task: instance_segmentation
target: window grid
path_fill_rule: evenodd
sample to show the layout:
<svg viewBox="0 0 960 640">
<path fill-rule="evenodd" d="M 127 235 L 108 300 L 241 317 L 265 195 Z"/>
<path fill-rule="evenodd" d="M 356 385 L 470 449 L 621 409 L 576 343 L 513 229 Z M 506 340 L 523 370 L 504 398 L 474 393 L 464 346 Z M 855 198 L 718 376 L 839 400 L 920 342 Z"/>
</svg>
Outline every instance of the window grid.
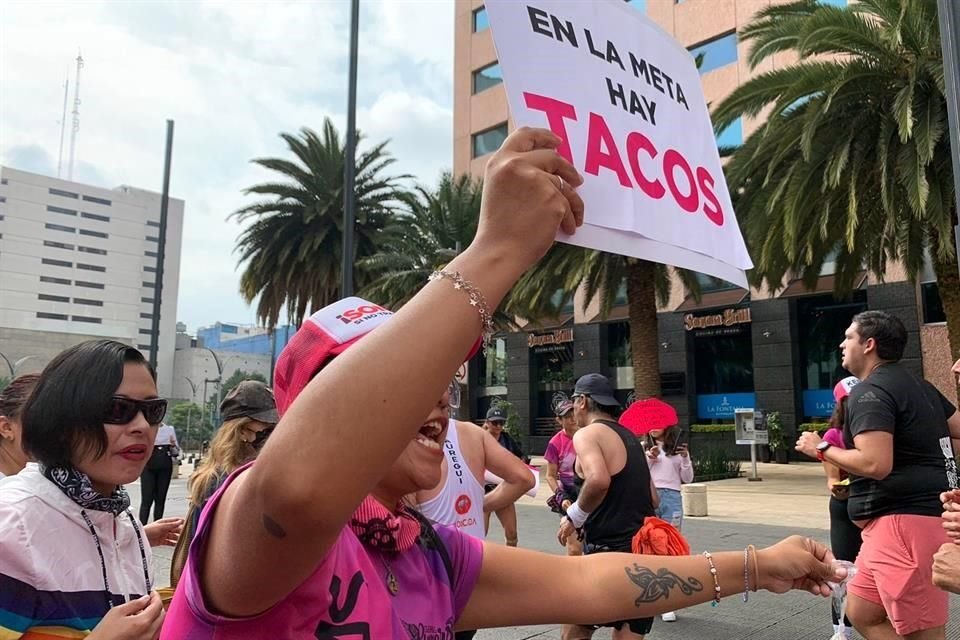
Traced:
<svg viewBox="0 0 960 640">
<path fill-rule="evenodd" d="M 51 241 L 44 241 L 42 245 L 46 247 L 55 248 L 69 250 L 74 250 L 74 245 L 66 243 L 55 242 Z"/>
<path fill-rule="evenodd" d="M 160 227 L 160 223 L 156 221 L 149 220 L 145 223 L 149 226 L 158 228 Z"/>
<path fill-rule="evenodd" d="M 107 206 L 112 206 L 112 201 L 108 199 L 105 199 L 93 196 L 83 195 L 82 198 L 85 201 L 100 204 Z"/>
<path fill-rule="evenodd" d="M 78 251 L 92 254 L 101 255 L 107 255 L 107 251 L 102 249 L 90 247 L 82 246 L 78 246 Z"/>
<path fill-rule="evenodd" d="M 503 123 L 497 126 L 472 135 L 472 156 L 475 158 L 497 151 L 507 136 L 507 123 Z"/>
<path fill-rule="evenodd" d="M 87 236 L 100 238 L 105 239 L 109 238 L 108 234 L 101 232 L 93 231 L 84 229 L 80 229 L 78 234 Z"/>
<path fill-rule="evenodd" d="M 45 229 L 71 233 L 75 233 L 76 229 L 73 227 L 51 223 L 45 223 Z"/>
</svg>

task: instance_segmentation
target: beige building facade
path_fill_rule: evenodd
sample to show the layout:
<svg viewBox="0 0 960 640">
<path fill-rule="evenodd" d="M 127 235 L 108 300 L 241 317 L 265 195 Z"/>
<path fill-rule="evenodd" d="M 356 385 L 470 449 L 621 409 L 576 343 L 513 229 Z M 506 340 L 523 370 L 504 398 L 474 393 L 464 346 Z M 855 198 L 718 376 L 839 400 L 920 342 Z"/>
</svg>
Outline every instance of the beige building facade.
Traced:
<svg viewBox="0 0 960 640">
<path fill-rule="evenodd" d="M 825 420 L 829 412 L 827 389 L 839 372 L 837 345 L 842 337 L 841 327 L 857 311 L 868 308 L 889 310 L 904 319 L 912 338 L 905 360 L 956 402 L 956 386 L 950 377 L 948 337 L 932 273 L 926 272 L 919 283 L 908 282 L 901 268 L 890 268 L 881 281 L 865 273 L 859 288 L 849 300 L 835 300 L 832 295 L 832 276 L 828 265 L 814 291 L 795 282 L 787 280 L 775 295 L 765 290 L 745 290 L 719 284 L 698 303 L 691 300 L 679 281 L 675 281 L 670 302 L 659 311 L 662 352 L 658 354 L 665 399 L 675 406 L 685 424 L 730 421 L 735 399 L 780 412 L 788 433 L 803 424 Z M 535 451 L 553 429 L 548 402 L 553 393 L 567 391 L 575 376 L 596 369 L 613 377 L 625 398 L 632 386 L 632 371 L 623 355 L 625 310 L 619 308 L 608 318 L 598 318 L 598 309 L 574 303 L 564 343 L 541 340 L 534 332 L 502 336 L 498 349 L 470 375 L 471 417 L 480 417 L 495 398 L 507 399 L 517 414 L 520 430 Z M 488 157 L 513 128 L 483 0 L 456 0 L 455 19 L 453 172 L 482 176 Z M 708 104 L 719 102 L 752 76 L 792 63 L 796 58 L 783 54 L 752 70 L 748 62 L 749 46 L 737 36 L 759 10 L 787 0 L 627 0 L 632 7 L 644 13 L 695 55 L 705 54 L 701 70 L 702 87 Z M 762 118 L 742 120 L 721 133 L 718 143 L 737 146 L 762 124 Z M 719 331 L 686 318 L 711 318 L 745 310 L 747 320 Z M 828 0 L 830 4 L 844 5 L 846 0 Z M 746 360 L 732 354 L 746 351 Z"/>
</svg>

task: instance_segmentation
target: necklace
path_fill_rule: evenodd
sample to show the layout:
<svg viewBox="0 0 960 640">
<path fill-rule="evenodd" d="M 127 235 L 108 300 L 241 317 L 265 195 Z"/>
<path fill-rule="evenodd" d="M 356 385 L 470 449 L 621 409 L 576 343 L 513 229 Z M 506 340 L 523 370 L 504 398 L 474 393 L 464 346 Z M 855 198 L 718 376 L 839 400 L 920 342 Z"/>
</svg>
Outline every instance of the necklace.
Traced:
<svg viewBox="0 0 960 640">
<path fill-rule="evenodd" d="M 380 555 L 380 559 L 384 566 L 386 571 L 385 578 L 387 588 L 391 595 L 394 596 L 398 595 L 400 588 L 399 582 L 390 565 L 384 557 L 383 555 Z"/>
</svg>

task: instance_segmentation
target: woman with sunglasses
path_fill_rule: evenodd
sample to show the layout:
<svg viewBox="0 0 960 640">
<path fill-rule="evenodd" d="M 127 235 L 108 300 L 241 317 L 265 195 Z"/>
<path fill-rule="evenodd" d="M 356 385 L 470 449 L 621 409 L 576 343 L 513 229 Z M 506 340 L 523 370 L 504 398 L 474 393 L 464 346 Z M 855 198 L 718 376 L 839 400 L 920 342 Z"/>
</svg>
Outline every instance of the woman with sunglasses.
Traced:
<svg viewBox="0 0 960 640">
<path fill-rule="evenodd" d="M 743 550 L 696 557 L 657 557 L 610 553 L 579 557 L 558 556 L 481 541 L 452 527 L 432 526 L 403 504 L 405 495 L 437 486 L 441 477 L 451 378 L 481 331 L 490 336 L 493 311 L 527 268 L 546 253 L 560 229 L 571 235 L 582 221 L 583 203 L 573 190 L 583 179 L 557 151 L 562 139 L 545 130 L 521 128 L 511 134 L 487 165 L 478 231 L 473 242 L 394 315 L 377 305 L 351 297 L 328 306 L 306 319 L 277 362 L 274 388 L 281 420 L 257 460 L 234 473 L 206 506 L 162 634 L 164 640 L 328 639 L 451 638 L 455 630 L 548 623 L 587 623 L 655 614 L 761 588 L 781 592 L 796 588 L 827 595 L 827 580 L 836 578 L 827 548 L 797 536 L 755 553 Z"/>
<path fill-rule="evenodd" d="M 126 344 L 110 340 L 94 340 L 77 345 L 56 356 L 44 370 L 22 411 L 23 447 L 36 462 L 0 484 L 0 637 L 86 637 L 95 640 L 155 639 L 163 619 L 161 600 L 153 590 L 150 546 L 142 527 L 129 508 L 130 500 L 123 486 L 138 479 L 147 461 L 168 403 L 158 397 L 154 372 L 140 352 Z"/>
</svg>

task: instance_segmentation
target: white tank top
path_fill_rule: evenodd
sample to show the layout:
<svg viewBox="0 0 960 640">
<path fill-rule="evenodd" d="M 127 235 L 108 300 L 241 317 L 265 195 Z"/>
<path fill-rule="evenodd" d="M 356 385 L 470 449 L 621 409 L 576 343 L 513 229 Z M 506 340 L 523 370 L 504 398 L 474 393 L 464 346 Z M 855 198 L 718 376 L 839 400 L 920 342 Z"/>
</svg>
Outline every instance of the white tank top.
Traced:
<svg viewBox="0 0 960 640">
<path fill-rule="evenodd" d="M 480 539 L 485 537 L 483 512 L 484 488 L 475 478 L 460 450 L 458 432 L 456 421 L 450 419 L 444 449 L 447 461 L 447 471 L 445 483 L 439 494 L 417 506 L 424 516 L 437 524 L 454 526 L 457 530 Z"/>
</svg>

